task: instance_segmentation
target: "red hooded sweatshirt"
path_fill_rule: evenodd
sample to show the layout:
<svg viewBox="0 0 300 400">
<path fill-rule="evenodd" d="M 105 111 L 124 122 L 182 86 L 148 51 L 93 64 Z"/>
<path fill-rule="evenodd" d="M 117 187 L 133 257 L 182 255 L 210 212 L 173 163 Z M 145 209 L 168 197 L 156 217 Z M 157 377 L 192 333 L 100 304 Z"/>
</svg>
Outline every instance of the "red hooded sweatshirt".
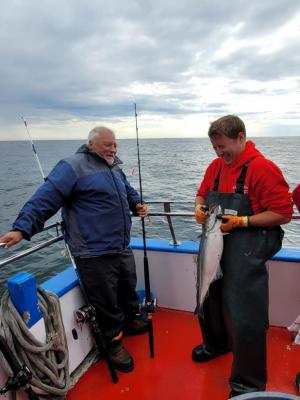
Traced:
<svg viewBox="0 0 300 400">
<path fill-rule="evenodd" d="M 213 188 L 214 181 L 221 167 L 221 171 L 219 185 L 219 191 L 223 193 L 231 193 L 235 191 L 236 186 L 236 182 L 241 173 L 242 167 L 246 162 L 250 162 L 247 172 L 245 182 L 244 192 L 248 194 L 251 202 L 253 213 L 256 214 L 268 210 L 282 215 L 287 218 L 291 218 L 293 212 L 292 199 L 291 193 L 289 193 L 289 187 L 282 174 L 281 170 L 271 161 L 267 159 L 255 148 L 255 144 L 251 141 L 247 141 L 244 151 L 231 164 L 227 165 L 221 157 L 215 158 L 207 169 L 203 180 L 198 190 L 197 195 L 205 198 Z"/>
</svg>

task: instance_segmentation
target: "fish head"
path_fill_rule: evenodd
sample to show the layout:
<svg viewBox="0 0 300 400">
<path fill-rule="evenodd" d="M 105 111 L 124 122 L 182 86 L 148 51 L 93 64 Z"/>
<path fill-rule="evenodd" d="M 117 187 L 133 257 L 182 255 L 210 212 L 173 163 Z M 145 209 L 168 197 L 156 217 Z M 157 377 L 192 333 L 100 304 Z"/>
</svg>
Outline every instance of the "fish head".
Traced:
<svg viewBox="0 0 300 400">
<path fill-rule="evenodd" d="M 218 214 L 221 214 L 222 212 L 221 206 L 218 204 L 213 204 L 209 206 L 209 208 L 208 212 L 209 216 L 214 216 L 216 218 Z"/>
<path fill-rule="evenodd" d="M 221 224 L 221 219 L 217 217 L 220 215 L 222 215 L 222 209 L 220 205 L 218 204 L 213 204 L 209 206 L 208 215 L 207 219 L 206 220 L 206 228 L 207 230 L 211 230 L 216 227 L 219 228 Z"/>
</svg>

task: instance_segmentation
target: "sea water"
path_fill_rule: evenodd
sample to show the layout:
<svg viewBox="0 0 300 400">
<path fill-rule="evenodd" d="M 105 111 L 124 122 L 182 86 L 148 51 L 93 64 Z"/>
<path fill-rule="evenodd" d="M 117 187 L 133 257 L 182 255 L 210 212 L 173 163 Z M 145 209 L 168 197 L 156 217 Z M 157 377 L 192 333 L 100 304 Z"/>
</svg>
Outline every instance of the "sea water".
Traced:
<svg viewBox="0 0 300 400">
<path fill-rule="evenodd" d="M 208 138 L 194 139 L 140 139 L 140 153 L 142 184 L 144 200 L 149 201 L 168 200 L 177 202 L 171 205 L 174 212 L 180 212 L 193 213 L 193 204 L 197 188 L 209 163 L 214 159 L 215 155 Z M 42 178 L 39 169 L 29 142 L 23 141 L 13 142 L 0 142 L 0 234 L 4 233 L 9 230 L 20 209 L 42 182 Z M 70 265 L 70 261 L 65 254 L 63 243 L 61 242 L 32 255 L 1 268 L 0 273 L 0 292 L 9 276 L 20 271 L 33 272 L 39 283 L 52 276 Z M 300 182 L 298 149 L 300 148 L 300 136 L 298 137 L 278 137 L 258 138 L 254 139 L 258 149 L 268 158 L 272 160 L 280 167 L 290 186 L 291 190 Z M 58 161 L 73 154 L 84 141 L 36 141 L 35 146 L 46 176 Z M 123 162 L 123 169 L 132 185 L 139 190 L 139 184 L 136 141 L 132 139 L 118 140 L 118 155 Z M 173 217 L 173 223 L 177 240 L 185 240 L 198 241 L 201 230 L 192 217 Z M 147 237 L 154 238 L 172 239 L 165 217 L 151 217 L 151 223 L 147 223 L 146 228 Z M 285 234 L 284 247 L 300 247 L 300 221 L 294 221 L 284 226 Z M 18 245 L 9 250 L 0 249 L 0 258 L 3 259 L 40 241 L 55 236 L 55 232 L 50 231 L 34 237 L 30 244 L 24 240 Z M 141 224 L 139 218 L 133 218 L 132 237 L 141 236 Z M 150 212 L 163 212 L 162 205 L 151 205 Z M 53 217 L 50 222 L 55 222 L 57 217 Z"/>
</svg>

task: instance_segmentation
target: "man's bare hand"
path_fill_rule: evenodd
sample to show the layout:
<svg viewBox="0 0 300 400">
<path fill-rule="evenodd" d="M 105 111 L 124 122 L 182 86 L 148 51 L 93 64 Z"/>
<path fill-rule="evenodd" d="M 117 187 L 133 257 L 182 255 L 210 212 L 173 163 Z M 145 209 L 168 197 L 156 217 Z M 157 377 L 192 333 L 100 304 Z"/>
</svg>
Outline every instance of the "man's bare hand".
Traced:
<svg viewBox="0 0 300 400">
<path fill-rule="evenodd" d="M 2 248 L 3 246 L 6 250 L 7 249 L 16 244 L 20 242 L 23 238 L 23 236 L 21 232 L 17 231 L 11 231 L 0 237 L 0 243 Z"/>
<path fill-rule="evenodd" d="M 148 208 L 146 204 L 144 204 L 138 203 L 136 206 L 137 214 L 138 212 L 139 217 L 144 218 L 147 216 L 148 212 Z"/>
</svg>

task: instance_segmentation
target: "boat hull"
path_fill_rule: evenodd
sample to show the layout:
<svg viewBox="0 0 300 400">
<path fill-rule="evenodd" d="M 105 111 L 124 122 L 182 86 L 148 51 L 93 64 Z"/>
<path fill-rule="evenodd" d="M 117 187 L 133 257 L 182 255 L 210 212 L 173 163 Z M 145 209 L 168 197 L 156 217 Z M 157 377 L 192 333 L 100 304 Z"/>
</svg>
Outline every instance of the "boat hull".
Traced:
<svg viewBox="0 0 300 400">
<path fill-rule="evenodd" d="M 170 246 L 169 241 L 149 239 L 147 243 L 151 285 L 151 289 L 157 299 L 159 307 L 184 311 L 190 313 L 194 311 L 196 304 L 196 267 L 198 248 L 198 243 L 185 242 L 178 246 Z M 291 324 L 299 314 L 300 294 L 297 286 L 300 279 L 300 251 L 283 249 L 273 259 L 268 261 L 267 267 L 269 272 L 270 292 L 270 325 L 278 327 L 285 327 Z M 46 282 L 41 286 L 46 290 L 54 292 L 59 296 L 67 339 L 71 374 L 75 371 L 94 347 L 94 339 L 90 328 L 88 324 L 79 325 L 74 318 L 74 311 L 83 306 L 84 301 L 73 266 L 69 268 Z M 137 266 L 138 289 L 144 289 L 143 264 L 143 245 L 141 239 L 132 239 L 132 246 Z M 46 338 L 42 319 L 30 329 L 40 341 Z M 1 367 L 0 372 L 0 384 L 4 385 L 7 378 Z M 28 398 L 20 389 L 17 393 L 17 400 L 22 400 Z"/>
</svg>

